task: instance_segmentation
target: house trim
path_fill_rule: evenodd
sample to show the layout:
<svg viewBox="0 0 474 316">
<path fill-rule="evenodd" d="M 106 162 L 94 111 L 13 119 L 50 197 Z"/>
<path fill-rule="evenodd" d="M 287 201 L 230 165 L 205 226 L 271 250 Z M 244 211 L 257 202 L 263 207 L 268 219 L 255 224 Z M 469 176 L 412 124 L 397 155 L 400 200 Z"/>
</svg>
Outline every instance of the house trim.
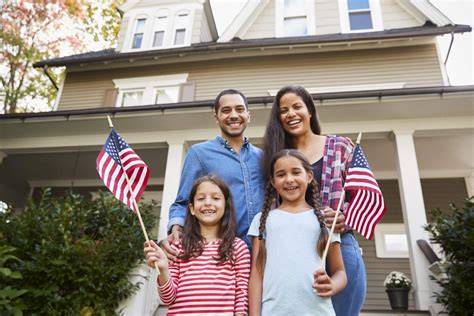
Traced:
<svg viewBox="0 0 474 316">
<path fill-rule="evenodd" d="M 183 102 L 164 104 L 159 104 L 120 108 L 97 108 L 89 109 L 67 110 L 48 112 L 26 113 L 12 113 L 0 115 L 0 119 L 20 119 L 56 117 L 66 117 L 86 115 L 126 113 L 127 112 L 160 111 L 178 109 L 205 108 L 213 109 L 214 104 L 214 100 L 198 100 L 200 101 Z M 465 86 L 449 86 L 427 87 L 408 88 L 365 91 L 357 91 L 343 92 L 312 94 L 313 99 L 317 101 L 341 99 L 348 99 L 369 98 L 374 97 L 380 100 L 385 97 L 425 95 L 430 95 L 437 94 L 441 96 L 453 93 L 470 93 L 474 92 L 474 85 L 469 85 Z M 249 104 L 272 104 L 274 97 L 270 96 L 261 96 L 259 97 L 251 97 L 247 98 Z"/>
<path fill-rule="evenodd" d="M 372 29 L 352 30 L 351 31 L 349 17 L 349 12 L 347 0 L 338 0 L 339 16 L 341 31 L 343 33 L 359 33 L 368 32 L 383 31 L 383 26 L 382 13 L 380 4 L 380 0 L 369 0 L 369 10 L 371 15 L 372 23 Z"/>
<path fill-rule="evenodd" d="M 388 30 L 376 32 L 352 33 L 306 36 L 278 38 L 254 39 L 234 41 L 223 43 L 218 43 L 214 42 L 193 44 L 185 47 L 164 49 L 149 50 L 137 52 L 120 53 L 110 49 L 99 52 L 94 52 L 41 61 L 32 65 L 37 68 L 47 66 L 51 67 L 88 64 L 98 62 L 132 61 L 136 59 L 144 59 L 148 58 L 155 59 L 171 56 L 185 56 L 200 53 L 214 53 L 227 51 L 234 52 L 241 49 L 248 49 L 255 48 L 259 50 L 272 47 L 276 47 L 289 46 L 294 47 L 306 45 L 320 45 L 336 43 L 378 40 L 379 41 L 406 38 L 428 37 L 451 33 L 458 33 L 469 32 L 473 29 L 468 25 L 448 25 L 450 26 L 438 27 L 426 26 L 409 28 Z"/>
</svg>

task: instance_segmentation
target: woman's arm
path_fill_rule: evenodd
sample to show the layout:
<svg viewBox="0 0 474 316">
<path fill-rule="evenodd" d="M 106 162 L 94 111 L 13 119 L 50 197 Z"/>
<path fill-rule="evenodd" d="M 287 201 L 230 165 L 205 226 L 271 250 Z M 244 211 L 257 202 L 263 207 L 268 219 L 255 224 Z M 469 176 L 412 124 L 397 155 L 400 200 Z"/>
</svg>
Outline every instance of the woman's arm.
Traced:
<svg viewBox="0 0 474 316">
<path fill-rule="evenodd" d="M 347 283 L 347 277 L 346 275 L 340 248 L 340 243 L 336 242 L 332 242 L 327 257 L 329 269 L 329 276 L 323 269 L 319 270 L 314 273 L 314 284 L 313 286 L 316 290 L 319 296 L 324 297 L 330 297 L 342 291 L 346 287 Z"/>
<path fill-rule="evenodd" d="M 250 277 L 249 286 L 249 314 L 252 316 L 259 316 L 261 313 L 262 296 L 263 284 L 263 271 L 260 271 L 257 266 L 257 258 L 261 241 L 256 237 L 252 237 L 252 260 Z"/>
</svg>

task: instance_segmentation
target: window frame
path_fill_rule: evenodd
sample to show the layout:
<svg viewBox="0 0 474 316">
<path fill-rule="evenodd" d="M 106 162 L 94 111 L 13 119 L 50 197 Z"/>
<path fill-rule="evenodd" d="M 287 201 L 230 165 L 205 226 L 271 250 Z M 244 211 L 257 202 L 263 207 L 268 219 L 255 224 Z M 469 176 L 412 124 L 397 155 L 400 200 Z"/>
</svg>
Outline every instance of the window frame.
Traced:
<svg viewBox="0 0 474 316">
<path fill-rule="evenodd" d="M 115 105 L 117 107 L 122 107 L 123 98 L 125 93 L 130 92 L 143 91 L 142 100 L 140 105 L 146 105 L 155 104 L 156 90 L 168 87 L 178 87 L 178 98 L 176 103 L 180 102 L 180 93 L 181 85 L 187 82 L 188 77 L 188 73 L 156 76 L 136 77 L 132 78 L 114 79 L 112 80 L 117 90 L 118 88 L 118 93 Z"/>
<path fill-rule="evenodd" d="M 348 0 L 338 0 L 339 14 L 340 21 L 341 33 L 358 33 L 369 32 L 382 31 L 384 30 L 382 16 L 380 0 L 368 0 L 369 4 L 369 9 L 353 10 L 349 10 L 348 5 Z M 352 30 L 350 27 L 350 21 L 349 14 L 357 12 L 370 12 L 371 17 L 372 21 L 372 28 L 368 29 Z"/>
<path fill-rule="evenodd" d="M 403 223 L 378 223 L 375 229 L 374 238 L 376 249 L 376 258 L 409 258 L 409 243 L 408 236 Z M 406 251 L 397 251 L 397 252 L 386 249 L 385 244 L 384 237 L 389 234 L 404 234 L 407 238 L 407 247 L 408 247 Z"/>
<path fill-rule="evenodd" d="M 170 13 L 168 9 L 160 9 L 154 17 L 154 21 L 153 26 L 151 37 L 150 46 L 151 49 L 157 49 L 162 48 L 167 46 L 167 34 L 169 33 L 170 25 Z M 161 46 L 154 46 L 155 34 L 159 32 L 163 32 L 163 38 Z M 160 25 L 159 21 L 160 19 L 164 19 L 164 25 Z"/>
<path fill-rule="evenodd" d="M 191 40 L 190 36 L 191 34 L 191 29 L 190 24 L 191 14 L 192 13 L 187 10 L 180 10 L 175 13 L 173 22 L 173 26 L 172 41 L 170 44 L 171 47 L 179 47 L 189 45 Z M 184 32 L 183 43 L 179 44 L 175 44 L 177 36 L 177 32 L 184 30 Z M 184 23 L 177 24 L 180 16 L 186 16 Z"/>
<path fill-rule="evenodd" d="M 300 11 L 305 12 L 306 21 L 307 25 L 307 34 L 303 35 L 286 35 L 285 28 L 285 19 L 290 18 L 294 18 L 303 17 L 303 15 L 293 14 L 295 15 L 285 15 L 285 0 L 275 0 L 275 37 L 289 37 L 308 36 L 316 34 L 315 13 L 315 6 L 313 0 L 305 0 L 305 9 Z"/>
<path fill-rule="evenodd" d="M 140 50 L 144 48 L 146 34 L 147 32 L 147 26 L 148 16 L 144 15 L 138 15 L 134 20 L 132 32 L 131 36 L 130 47 L 131 50 Z M 142 39 L 140 45 L 140 47 L 133 47 L 134 43 L 135 35 L 137 35 L 138 34 L 142 34 Z M 137 30 L 138 24 L 140 20 L 145 20 L 142 33 L 137 33 Z"/>
</svg>

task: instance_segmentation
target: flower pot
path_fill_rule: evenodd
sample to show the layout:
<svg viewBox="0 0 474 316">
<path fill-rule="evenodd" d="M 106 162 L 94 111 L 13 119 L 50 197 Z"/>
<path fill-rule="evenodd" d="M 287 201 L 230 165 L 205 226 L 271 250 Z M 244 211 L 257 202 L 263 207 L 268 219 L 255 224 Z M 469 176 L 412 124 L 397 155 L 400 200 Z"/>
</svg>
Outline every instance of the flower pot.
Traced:
<svg viewBox="0 0 474 316">
<path fill-rule="evenodd" d="M 407 311 L 408 309 L 408 296 L 410 289 L 404 288 L 387 288 L 386 291 L 387 292 L 392 310 L 399 311 Z"/>
</svg>

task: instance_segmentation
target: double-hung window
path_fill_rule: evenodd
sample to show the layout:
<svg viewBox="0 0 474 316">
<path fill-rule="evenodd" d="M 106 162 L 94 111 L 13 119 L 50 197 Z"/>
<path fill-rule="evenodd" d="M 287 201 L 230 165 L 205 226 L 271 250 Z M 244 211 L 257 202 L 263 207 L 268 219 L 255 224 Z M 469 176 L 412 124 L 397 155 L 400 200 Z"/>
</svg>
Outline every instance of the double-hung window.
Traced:
<svg viewBox="0 0 474 316">
<path fill-rule="evenodd" d="M 315 35 L 315 27 L 314 14 L 315 14 L 313 1 L 303 0 L 276 0 L 276 33 L 277 37 L 285 37 L 298 36 Z"/>
<path fill-rule="evenodd" d="M 152 47 L 160 47 L 164 46 L 165 34 L 166 28 L 167 30 L 168 18 L 168 11 L 166 10 L 160 10 L 155 20 L 153 36 L 153 40 Z"/>
<path fill-rule="evenodd" d="M 185 43 L 186 39 L 186 34 L 188 26 L 189 16 L 188 12 L 178 12 L 175 17 L 175 28 L 173 45 L 182 45 Z"/>
<path fill-rule="evenodd" d="M 146 22 L 147 18 L 138 18 L 135 23 L 134 31 L 133 35 L 132 44 L 132 48 L 134 49 L 138 49 L 142 47 L 143 40 L 145 31 Z"/>
<path fill-rule="evenodd" d="M 377 31 L 383 30 L 380 4 L 380 0 L 339 0 L 339 6 L 341 25 L 341 30 L 343 33 L 354 32 Z"/>
</svg>

